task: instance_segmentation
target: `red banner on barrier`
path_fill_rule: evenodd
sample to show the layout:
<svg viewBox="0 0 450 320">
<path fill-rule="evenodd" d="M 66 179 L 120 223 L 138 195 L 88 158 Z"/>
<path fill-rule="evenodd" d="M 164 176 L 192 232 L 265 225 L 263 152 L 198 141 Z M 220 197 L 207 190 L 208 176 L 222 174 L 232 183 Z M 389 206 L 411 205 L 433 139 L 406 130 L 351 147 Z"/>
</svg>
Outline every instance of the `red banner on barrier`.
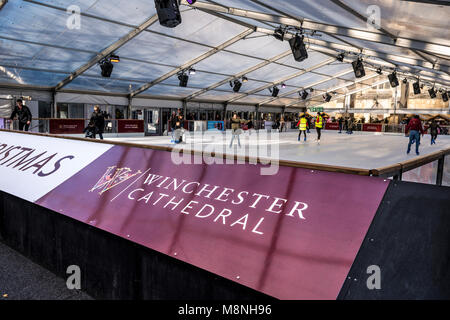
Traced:
<svg viewBox="0 0 450 320">
<path fill-rule="evenodd" d="M 280 167 L 277 174 L 272 176 L 260 176 L 261 165 L 242 164 L 228 165 L 202 163 L 201 158 L 195 157 L 201 164 L 179 163 L 180 155 L 162 151 L 114 146 L 92 163 L 43 197 L 37 203 L 58 212 L 222 276 L 275 297 L 283 299 L 336 299 L 388 185 L 383 179 L 309 170 L 289 167 Z"/>
<path fill-rule="evenodd" d="M 382 124 L 363 124 L 363 131 L 376 132 L 382 132 Z"/>
<path fill-rule="evenodd" d="M 82 134 L 85 127 L 85 120 L 81 119 L 49 119 L 49 133 L 54 134 Z"/>
<path fill-rule="evenodd" d="M 325 129 L 328 130 L 339 130 L 339 124 L 334 122 L 330 123 L 326 123 L 325 125 Z"/>
<path fill-rule="evenodd" d="M 144 121 L 142 120 L 130 120 L 120 119 L 122 120 L 117 120 L 117 127 L 118 133 L 143 133 L 144 131 Z"/>
</svg>

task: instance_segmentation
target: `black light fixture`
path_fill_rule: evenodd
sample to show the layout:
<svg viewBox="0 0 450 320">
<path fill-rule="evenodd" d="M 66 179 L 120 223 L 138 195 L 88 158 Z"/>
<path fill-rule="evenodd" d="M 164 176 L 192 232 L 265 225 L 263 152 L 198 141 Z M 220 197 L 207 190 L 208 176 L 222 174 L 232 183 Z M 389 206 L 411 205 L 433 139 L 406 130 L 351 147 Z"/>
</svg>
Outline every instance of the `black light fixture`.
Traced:
<svg viewBox="0 0 450 320">
<path fill-rule="evenodd" d="M 448 92 L 445 90 L 444 90 L 441 95 L 442 96 L 442 100 L 445 102 L 449 101 L 448 100 Z"/>
<path fill-rule="evenodd" d="M 196 70 L 195 69 L 191 67 L 191 69 L 190 67 L 188 71 L 189 75 L 195 75 L 196 74 Z"/>
<path fill-rule="evenodd" d="M 417 81 L 413 83 L 413 90 L 415 95 L 420 94 L 421 92 L 421 87 L 418 79 Z"/>
<path fill-rule="evenodd" d="M 169 28 L 173 28 L 180 24 L 182 20 L 181 15 L 179 8 L 179 4 L 178 0 L 155 0 L 155 6 L 157 13 L 159 21 L 161 25 Z"/>
<path fill-rule="evenodd" d="M 301 97 L 303 100 L 307 100 L 306 99 L 308 96 L 309 95 L 307 91 L 305 90 L 301 93 Z"/>
<path fill-rule="evenodd" d="M 392 88 L 397 87 L 399 84 L 397 76 L 395 70 L 394 72 L 388 75 L 388 77 L 390 84 Z"/>
<path fill-rule="evenodd" d="M 323 97 L 325 102 L 329 102 L 331 100 L 332 96 L 328 93 L 326 93 Z"/>
<path fill-rule="evenodd" d="M 269 90 L 272 92 L 272 96 L 275 97 L 277 97 L 279 92 L 279 91 L 278 87 L 275 86 L 271 89 L 273 90 Z"/>
<path fill-rule="evenodd" d="M 344 53 L 340 53 L 337 57 L 337 60 L 341 62 L 343 62 L 343 61 L 345 57 Z"/>
<path fill-rule="evenodd" d="M 364 70 L 363 62 L 361 58 L 358 58 L 358 59 L 352 62 L 352 65 L 354 70 L 355 76 L 356 78 L 360 78 L 365 76 L 365 68 Z"/>
<path fill-rule="evenodd" d="M 296 61 L 300 62 L 308 58 L 308 54 L 304 42 L 304 36 L 299 36 L 301 35 L 297 34 L 289 40 L 290 46 L 293 54 Z"/>
<path fill-rule="evenodd" d="M 179 84 L 180 87 L 187 87 L 188 82 L 189 78 L 189 77 L 184 71 L 178 74 Z"/>
<path fill-rule="evenodd" d="M 314 90 L 313 88 L 310 88 L 310 91 L 311 93 L 315 91 Z"/>
<path fill-rule="evenodd" d="M 405 84 L 409 83 L 408 82 L 408 81 L 405 77 L 403 80 L 404 85 Z"/>
<path fill-rule="evenodd" d="M 285 29 L 280 26 L 281 27 L 276 28 L 274 31 L 274 37 L 279 40 L 282 41 L 284 40 L 285 32 L 286 34 L 286 29 Z"/>
<path fill-rule="evenodd" d="M 187 0 L 188 4 L 192 5 L 193 4 L 197 1 L 195 0 Z"/>
<path fill-rule="evenodd" d="M 248 82 L 248 78 L 246 76 L 242 76 L 242 81 L 243 83 Z"/>
<path fill-rule="evenodd" d="M 103 59 L 103 60 L 99 62 L 101 69 L 101 73 L 102 77 L 107 77 L 109 78 L 111 76 L 113 69 L 114 66 L 113 65 L 109 60 L 110 59 Z"/>
<path fill-rule="evenodd" d="M 429 94 L 431 98 L 432 99 L 436 98 L 436 91 L 434 87 L 432 87 L 432 88 L 428 90 Z"/>
<path fill-rule="evenodd" d="M 109 57 L 110 62 L 116 63 L 120 62 L 120 57 L 114 54 L 111 54 Z"/>
<path fill-rule="evenodd" d="M 230 80 L 230 85 L 233 89 L 233 91 L 237 93 L 237 91 L 238 93 L 242 85 L 242 83 L 237 79 L 235 79 L 234 82 L 231 82 Z"/>
<path fill-rule="evenodd" d="M 375 71 L 380 75 L 382 74 L 382 68 L 380 67 Z"/>
<path fill-rule="evenodd" d="M 285 89 L 286 88 L 286 84 L 284 83 L 281 84 L 282 89 Z"/>
</svg>

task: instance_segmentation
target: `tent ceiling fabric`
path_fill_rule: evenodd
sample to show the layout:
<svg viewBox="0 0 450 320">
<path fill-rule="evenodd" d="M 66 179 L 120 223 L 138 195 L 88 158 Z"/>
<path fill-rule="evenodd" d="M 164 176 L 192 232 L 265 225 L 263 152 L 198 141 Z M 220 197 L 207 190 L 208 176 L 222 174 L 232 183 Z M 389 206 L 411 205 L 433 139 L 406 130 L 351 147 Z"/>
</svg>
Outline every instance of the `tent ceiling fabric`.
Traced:
<svg viewBox="0 0 450 320">
<path fill-rule="evenodd" d="M 129 95 L 135 98 L 152 97 L 206 102 L 300 107 L 298 91 L 313 87 L 316 91 L 311 99 L 319 99 L 324 92 L 335 92 L 338 96 L 355 88 L 384 80 L 386 76 L 374 76 L 366 80 L 355 79 L 350 63 L 361 53 L 366 65 L 366 75 L 371 76 L 376 63 L 392 68 L 398 67 L 398 72 L 403 76 L 422 78 L 442 87 L 450 88 L 450 33 L 449 6 L 390 0 L 335 1 L 329 0 L 223 0 L 219 1 L 199 0 L 192 6 L 181 0 L 182 23 L 175 28 L 162 27 L 157 21 L 130 39 L 126 39 L 129 34 L 156 14 L 154 0 L 9 0 L 0 12 L 0 86 L 59 89 L 58 84 L 67 80 L 61 90 Z M 307 32 L 306 39 L 309 58 L 300 63 L 294 60 L 288 41 L 280 41 L 273 37 L 273 30 L 280 25 L 280 21 L 289 21 L 298 25 L 302 20 L 308 27 L 315 24 L 320 27 L 316 33 Z M 121 59 L 114 67 L 111 78 L 101 78 L 99 64 L 89 65 L 104 50 L 112 47 Z M 376 30 L 368 27 L 361 17 L 370 14 L 371 5 L 379 9 L 382 30 Z M 177 72 L 183 66 L 196 68 L 196 75 L 190 75 L 187 88 L 180 87 Z M 68 28 L 71 17 L 73 5 L 80 9 L 80 28 Z M 239 93 L 234 93 L 228 82 L 246 76 L 250 81 L 243 83 Z M 279 97 L 273 98 L 269 90 L 274 84 L 280 87 Z M 347 53 L 344 62 L 330 60 L 341 52 Z M 265 18 L 255 18 L 255 13 L 263 13 Z M 81 68 L 81 72 L 72 79 L 71 75 Z M 345 35 L 332 30 L 348 30 Z M 370 32 L 370 38 L 361 37 L 365 32 Z M 396 43 L 390 36 L 400 39 Z M 228 8 L 243 9 L 238 12 Z M 281 83 L 285 83 L 287 88 L 281 88 Z"/>
</svg>

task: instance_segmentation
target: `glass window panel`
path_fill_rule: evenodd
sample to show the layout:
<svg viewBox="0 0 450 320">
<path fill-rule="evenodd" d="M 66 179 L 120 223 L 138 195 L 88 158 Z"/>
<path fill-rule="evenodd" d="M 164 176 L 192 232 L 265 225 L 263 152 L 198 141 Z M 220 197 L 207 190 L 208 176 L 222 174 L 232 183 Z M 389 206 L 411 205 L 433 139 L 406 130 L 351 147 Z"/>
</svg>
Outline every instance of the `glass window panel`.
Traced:
<svg viewBox="0 0 450 320">
<path fill-rule="evenodd" d="M 27 85 L 44 86 L 54 86 L 70 74 L 47 72 L 14 68 L 4 67 L 0 65 L 0 83 L 6 83 Z"/>
<path fill-rule="evenodd" d="M 227 52 L 219 52 L 196 64 L 196 68 L 199 69 L 213 72 L 231 74 L 229 75 L 236 74 L 256 65 L 262 62 L 260 60 L 251 58 L 234 54 Z"/>
<path fill-rule="evenodd" d="M 76 78 L 64 88 L 70 89 L 79 90 L 102 91 L 107 92 L 128 93 L 139 88 L 144 83 L 139 83 L 109 78 L 97 78 L 85 76 L 81 76 Z"/>
</svg>

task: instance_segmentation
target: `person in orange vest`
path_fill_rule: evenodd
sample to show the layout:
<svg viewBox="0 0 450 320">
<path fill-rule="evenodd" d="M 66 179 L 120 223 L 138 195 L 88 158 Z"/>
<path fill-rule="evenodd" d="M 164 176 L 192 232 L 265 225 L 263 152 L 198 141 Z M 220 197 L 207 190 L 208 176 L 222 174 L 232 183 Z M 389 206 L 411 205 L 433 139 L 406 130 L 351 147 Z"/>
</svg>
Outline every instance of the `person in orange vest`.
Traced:
<svg viewBox="0 0 450 320">
<path fill-rule="evenodd" d="M 318 112 L 315 123 L 315 125 L 317 133 L 317 142 L 320 142 L 321 135 L 321 131 L 323 127 L 324 118 L 322 117 L 323 113 L 322 112 Z"/>
<path fill-rule="evenodd" d="M 300 120 L 298 121 L 297 126 L 299 129 L 298 141 L 300 141 L 302 133 L 303 131 L 304 136 L 304 140 L 305 142 L 307 138 L 306 135 L 307 125 L 307 121 L 306 117 L 304 113 L 303 112 L 300 116 Z"/>
</svg>

